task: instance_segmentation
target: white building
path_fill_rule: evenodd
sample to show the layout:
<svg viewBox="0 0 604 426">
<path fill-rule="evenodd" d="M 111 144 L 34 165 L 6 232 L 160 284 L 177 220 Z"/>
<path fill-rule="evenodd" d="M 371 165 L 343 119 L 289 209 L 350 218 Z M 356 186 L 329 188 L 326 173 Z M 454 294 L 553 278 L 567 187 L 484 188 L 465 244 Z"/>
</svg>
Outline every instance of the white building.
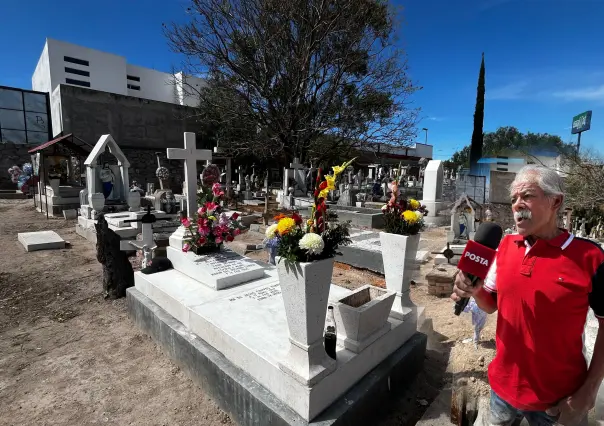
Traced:
<svg viewBox="0 0 604 426">
<path fill-rule="evenodd" d="M 182 72 L 175 75 L 129 64 L 124 57 L 57 40 L 47 38 L 41 55 L 32 78 L 32 88 L 37 91 L 50 93 L 51 97 L 58 85 L 63 84 L 78 86 L 116 94 L 188 106 L 197 106 L 198 98 L 192 93 L 196 87 L 200 87 L 204 84 L 204 80 L 193 77 L 186 77 L 184 83 Z"/>
</svg>

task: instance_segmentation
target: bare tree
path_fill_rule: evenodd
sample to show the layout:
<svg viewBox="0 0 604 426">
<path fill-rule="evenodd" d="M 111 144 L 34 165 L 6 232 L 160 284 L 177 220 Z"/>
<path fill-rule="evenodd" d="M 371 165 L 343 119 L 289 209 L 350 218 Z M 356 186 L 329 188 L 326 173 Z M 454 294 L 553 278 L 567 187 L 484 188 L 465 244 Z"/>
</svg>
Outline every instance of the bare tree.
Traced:
<svg viewBox="0 0 604 426">
<path fill-rule="evenodd" d="M 575 209 L 583 209 L 604 208 L 604 192 L 602 188 L 604 184 L 604 160 L 602 156 L 594 151 L 584 150 L 581 154 L 577 154 L 565 156 L 561 168 L 565 176 L 565 183 L 566 201 L 567 207 Z"/>
<path fill-rule="evenodd" d="M 312 157 L 321 158 L 321 151 L 315 147 L 322 136 L 329 142 L 329 150 L 359 148 L 380 143 L 399 146 L 408 144 L 415 137 L 418 109 L 412 107 L 410 96 L 418 89 L 407 75 L 407 62 L 404 52 L 396 47 L 394 14 L 384 0 L 319 0 L 297 1 L 271 0 L 192 0 L 188 13 L 191 19 L 186 23 L 165 26 L 165 33 L 173 50 L 186 56 L 185 73 L 206 78 L 208 84 L 199 90 L 189 85 L 185 89 L 196 92 L 200 99 L 199 118 L 214 129 L 219 143 L 231 153 L 271 158 L 307 157 L 313 149 Z"/>
</svg>

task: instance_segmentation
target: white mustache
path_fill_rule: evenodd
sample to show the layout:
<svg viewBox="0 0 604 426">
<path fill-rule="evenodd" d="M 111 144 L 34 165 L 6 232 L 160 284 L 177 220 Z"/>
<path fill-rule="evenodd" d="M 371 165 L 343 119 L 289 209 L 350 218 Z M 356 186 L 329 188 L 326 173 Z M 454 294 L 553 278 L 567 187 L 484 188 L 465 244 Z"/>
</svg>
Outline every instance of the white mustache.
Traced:
<svg viewBox="0 0 604 426">
<path fill-rule="evenodd" d="M 532 218 L 532 214 L 530 210 L 519 210 L 521 211 L 514 212 L 514 219 L 517 220 L 521 219 L 525 220 L 529 220 Z"/>
</svg>

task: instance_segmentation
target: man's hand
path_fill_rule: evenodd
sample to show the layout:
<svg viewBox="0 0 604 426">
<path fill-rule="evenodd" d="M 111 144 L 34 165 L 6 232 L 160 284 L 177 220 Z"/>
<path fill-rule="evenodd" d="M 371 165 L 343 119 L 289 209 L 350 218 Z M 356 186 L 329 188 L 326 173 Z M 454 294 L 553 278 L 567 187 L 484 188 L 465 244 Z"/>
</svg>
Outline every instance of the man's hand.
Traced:
<svg viewBox="0 0 604 426">
<path fill-rule="evenodd" d="M 595 405 L 598 389 L 594 390 L 591 386 L 584 385 L 576 392 L 571 396 L 563 399 L 556 405 L 547 410 L 546 413 L 551 416 L 559 416 L 557 424 L 564 426 L 572 426 L 579 425 L 581 421 L 585 418 L 588 413 Z"/>
<path fill-rule="evenodd" d="M 484 282 L 483 280 L 477 280 L 475 285 L 472 285 L 471 279 L 463 272 L 459 271 L 455 279 L 454 292 L 450 298 L 456 302 L 461 299 L 464 298 L 474 297 L 478 293 L 482 287 Z"/>
</svg>

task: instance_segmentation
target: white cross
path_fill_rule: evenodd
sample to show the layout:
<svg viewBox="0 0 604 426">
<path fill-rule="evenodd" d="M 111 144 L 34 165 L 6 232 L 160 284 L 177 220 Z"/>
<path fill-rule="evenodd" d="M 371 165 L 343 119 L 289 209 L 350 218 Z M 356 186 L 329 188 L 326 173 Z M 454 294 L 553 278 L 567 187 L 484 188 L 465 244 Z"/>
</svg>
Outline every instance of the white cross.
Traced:
<svg viewBox="0 0 604 426">
<path fill-rule="evenodd" d="M 142 223 L 142 241 L 130 240 L 120 240 L 120 250 L 124 251 L 137 250 L 141 250 L 143 253 L 143 261 L 141 267 L 144 268 L 150 263 L 153 257 L 153 252 L 157 247 L 154 240 L 152 223 Z"/>
<path fill-rule="evenodd" d="M 299 162 L 299 160 L 296 156 L 296 158 L 294 158 L 293 163 L 290 163 L 290 168 L 294 169 L 295 173 L 297 173 L 297 170 L 304 167 L 302 163 L 301 165 Z"/>
<path fill-rule="evenodd" d="M 304 165 L 299 163 L 299 160 L 296 156 L 293 161 L 293 163 L 290 163 L 290 169 L 291 167 L 294 171 L 294 177 L 299 187 L 304 190 L 305 186 L 305 179 L 304 177 L 300 175 L 299 170 L 304 168 Z"/>
<path fill-rule="evenodd" d="M 197 205 L 197 161 L 205 161 L 210 162 L 212 159 L 212 150 L 202 150 L 196 149 L 196 144 L 195 133 L 189 132 L 184 132 L 184 149 L 170 148 L 167 149 L 167 159 L 180 159 L 184 160 L 185 181 L 187 206 L 187 215 L 190 216 L 194 213 Z"/>
</svg>

